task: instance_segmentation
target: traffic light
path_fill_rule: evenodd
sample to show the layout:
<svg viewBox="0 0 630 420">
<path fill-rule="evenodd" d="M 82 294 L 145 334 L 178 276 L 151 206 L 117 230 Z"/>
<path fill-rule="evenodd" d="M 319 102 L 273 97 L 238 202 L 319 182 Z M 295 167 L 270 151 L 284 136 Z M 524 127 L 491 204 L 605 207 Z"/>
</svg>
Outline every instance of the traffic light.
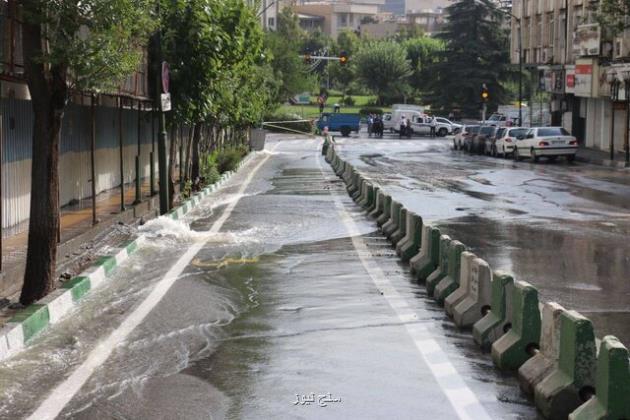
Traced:
<svg viewBox="0 0 630 420">
<path fill-rule="evenodd" d="M 342 66 L 348 63 L 348 57 L 346 52 L 345 51 L 341 51 L 339 57 L 339 62 Z"/>
<path fill-rule="evenodd" d="M 310 52 L 306 52 L 304 55 L 304 62 L 307 64 L 311 64 L 312 62 L 312 57 Z"/>
<path fill-rule="evenodd" d="M 486 102 L 488 101 L 490 96 L 489 91 L 486 85 L 484 84 L 483 84 L 481 92 L 481 97 L 482 101 Z"/>
</svg>

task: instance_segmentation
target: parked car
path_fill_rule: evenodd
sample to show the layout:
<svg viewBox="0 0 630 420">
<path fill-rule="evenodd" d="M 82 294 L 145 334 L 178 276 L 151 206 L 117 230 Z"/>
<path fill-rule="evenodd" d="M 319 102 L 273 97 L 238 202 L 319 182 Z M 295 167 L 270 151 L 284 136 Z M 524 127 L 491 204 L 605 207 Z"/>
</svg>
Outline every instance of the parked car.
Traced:
<svg viewBox="0 0 630 420">
<path fill-rule="evenodd" d="M 464 125 L 460 131 L 455 136 L 453 140 L 453 148 L 456 150 L 463 150 L 465 145 L 465 140 L 467 137 L 472 135 L 474 130 L 478 130 L 480 126 L 476 125 Z"/>
<path fill-rule="evenodd" d="M 317 123 L 317 129 L 322 132 L 326 126 L 329 132 L 333 132 L 337 131 L 341 133 L 342 136 L 347 137 L 353 131 L 358 133 L 360 128 L 360 114 L 340 113 L 323 113 Z"/>
<path fill-rule="evenodd" d="M 493 137 L 496 131 L 496 126 L 481 126 L 478 131 L 478 132 L 473 135 L 470 144 L 470 148 L 467 150 L 472 153 L 484 154 L 486 149 L 486 145 L 489 141 L 489 139 Z"/>
<path fill-rule="evenodd" d="M 431 117 L 424 115 L 413 115 L 411 122 L 411 126 L 413 133 L 422 136 L 429 136 L 431 131 Z M 443 137 L 452 132 L 452 128 L 450 124 L 441 123 L 436 120 L 435 131 L 437 136 Z"/>
<path fill-rule="evenodd" d="M 514 154 L 514 159 L 519 161 L 526 157 L 530 157 L 534 162 L 538 161 L 540 157 L 546 157 L 553 161 L 559 156 L 565 156 L 569 162 L 574 161 L 578 146 L 576 138 L 572 136 L 562 127 L 538 127 L 534 128 L 530 128 L 524 136 L 522 135 L 517 138 L 516 147 Z"/>
<path fill-rule="evenodd" d="M 496 154 L 492 154 L 494 153 L 492 152 L 496 150 L 496 142 L 499 137 L 508 129 L 504 127 L 497 127 L 492 136 L 488 138 L 488 141 L 486 141 L 485 146 L 484 154 L 492 156 L 496 156 Z"/>
<path fill-rule="evenodd" d="M 453 122 L 450 120 L 446 118 L 440 117 L 436 117 L 436 120 L 438 124 L 442 124 L 449 127 L 448 131 L 444 134 L 440 134 L 440 132 L 438 129 L 438 135 L 443 136 L 452 134 L 456 134 L 461 131 L 461 130 L 463 126 L 464 125 Z"/>
<path fill-rule="evenodd" d="M 507 158 L 507 157 L 512 155 L 518 138 L 520 136 L 525 136 L 529 129 L 520 127 L 513 128 L 500 128 L 500 135 L 497 135 L 491 153 L 492 156 L 499 156 Z"/>
</svg>

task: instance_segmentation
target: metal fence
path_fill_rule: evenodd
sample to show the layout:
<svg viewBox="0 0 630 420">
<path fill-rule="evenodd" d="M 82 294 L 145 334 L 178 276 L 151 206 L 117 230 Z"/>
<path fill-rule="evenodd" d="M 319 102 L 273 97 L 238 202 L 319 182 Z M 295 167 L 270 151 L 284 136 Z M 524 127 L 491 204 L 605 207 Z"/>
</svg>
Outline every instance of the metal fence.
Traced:
<svg viewBox="0 0 630 420">
<path fill-rule="evenodd" d="M 151 111 L 138 111 L 136 102 L 136 109 L 102 106 L 96 107 L 96 142 L 95 153 L 96 193 L 121 186 L 121 171 L 125 183 L 132 183 L 135 178 L 135 159 L 137 154 L 140 158 L 140 174 L 143 179 L 150 175 L 150 153 L 152 149 L 153 128 Z M 2 229 L 11 228 L 28 219 L 31 195 L 30 190 L 32 146 L 33 115 L 30 101 L 2 98 L 0 102 L 2 121 Z M 60 202 L 62 206 L 76 200 L 82 200 L 91 197 L 91 109 L 89 105 L 70 104 L 64 118 L 61 134 L 59 167 L 60 185 Z M 122 135 L 122 171 L 120 157 Z M 12 228 L 6 233 L 16 231 Z"/>
</svg>

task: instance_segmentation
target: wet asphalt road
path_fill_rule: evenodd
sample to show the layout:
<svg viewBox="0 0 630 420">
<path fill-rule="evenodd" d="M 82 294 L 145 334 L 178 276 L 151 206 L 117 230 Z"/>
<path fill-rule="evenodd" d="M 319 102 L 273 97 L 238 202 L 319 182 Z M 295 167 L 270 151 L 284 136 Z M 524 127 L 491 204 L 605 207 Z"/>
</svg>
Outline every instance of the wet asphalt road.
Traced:
<svg viewBox="0 0 630 420">
<path fill-rule="evenodd" d="M 401 140 L 397 138 L 370 139 L 364 138 L 338 139 L 340 154 L 363 172 L 385 186 L 385 190 L 411 210 L 437 225 L 453 238 L 461 241 L 481 257 L 488 261 L 493 269 L 506 271 L 537 286 L 543 300 L 553 300 L 592 319 L 598 338 L 610 334 L 616 335 L 626 346 L 630 346 L 630 172 L 578 163 L 568 165 L 565 161 L 533 163 L 469 155 L 451 150 L 452 141 L 445 139 L 423 139 Z"/>
<path fill-rule="evenodd" d="M 413 283 L 406 267 L 399 263 L 390 246 L 347 196 L 343 183 L 336 178 L 317 150 L 322 141 L 303 138 L 280 137 L 267 143 L 272 152 L 260 153 L 220 191 L 212 195 L 180 223 L 161 218 L 142 227 L 143 245 L 113 276 L 110 282 L 87 297 L 78 311 L 35 339 L 32 347 L 0 364 L 0 419 L 27 418 L 52 391 L 59 390 L 70 399 L 60 407 L 59 418 L 96 419 L 319 418 L 536 419 L 535 408 L 520 394 L 514 377 L 496 372 L 488 355 L 478 352 L 469 333 L 457 331 L 421 286 Z M 192 246 L 204 244 L 183 269 L 173 286 L 129 335 L 114 345 L 112 354 L 89 375 L 76 394 L 66 394 L 67 384 L 101 348 L 104 339 L 117 332 L 148 299 L 165 273 L 178 265 Z M 208 231 L 220 221 L 226 221 L 218 233 Z M 236 194 L 246 184 L 243 195 Z"/>
</svg>

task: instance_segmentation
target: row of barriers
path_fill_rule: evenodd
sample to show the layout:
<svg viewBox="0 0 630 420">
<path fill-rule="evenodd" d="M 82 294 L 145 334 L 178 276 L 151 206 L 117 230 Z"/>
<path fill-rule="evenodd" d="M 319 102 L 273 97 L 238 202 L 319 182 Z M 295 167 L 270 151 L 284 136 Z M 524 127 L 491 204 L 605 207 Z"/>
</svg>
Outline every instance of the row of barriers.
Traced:
<svg viewBox="0 0 630 420">
<path fill-rule="evenodd" d="M 409 264 L 413 275 L 417 281 L 425 284 L 429 295 L 445 308 L 446 313 L 460 329 L 472 329 L 473 338 L 482 350 L 490 352 L 494 364 L 501 370 L 517 372 L 521 389 L 532 397 L 539 411 L 548 419 L 590 420 L 603 419 L 617 420 L 630 418 L 630 373 L 628 349 L 614 336 L 605 336 L 601 341 L 596 339 L 591 321 L 577 312 L 569 310 L 554 302 L 540 303 L 537 289 L 529 283 L 516 280 L 506 273 L 494 272 L 487 262 L 468 251 L 465 245 L 440 232 L 437 227 L 424 223 L 422 217 L 408 210 L 336 153 L 333 139 L 326 137 L 322 153 L 335 172 L 346 183 L 348 194 L 378 226 L 395 248 L 402 261 Z"/>
</svg>

